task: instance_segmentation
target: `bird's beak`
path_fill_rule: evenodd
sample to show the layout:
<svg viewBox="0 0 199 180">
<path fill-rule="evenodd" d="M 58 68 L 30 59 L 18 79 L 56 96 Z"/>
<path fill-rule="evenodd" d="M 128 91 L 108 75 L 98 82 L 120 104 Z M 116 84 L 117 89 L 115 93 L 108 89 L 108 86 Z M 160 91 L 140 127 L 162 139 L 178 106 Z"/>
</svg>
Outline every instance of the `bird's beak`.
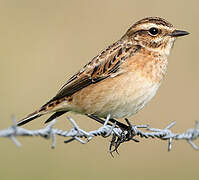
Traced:
<svg viewBox="0 0 199 180">
<path fill-rule="evenodd" d="M 189 32 L 180 30 L 174 30 L 173 32 L 168 35 L 172 37 L 177 37 L 184 36 L 189 34 Z"/>
</svg>

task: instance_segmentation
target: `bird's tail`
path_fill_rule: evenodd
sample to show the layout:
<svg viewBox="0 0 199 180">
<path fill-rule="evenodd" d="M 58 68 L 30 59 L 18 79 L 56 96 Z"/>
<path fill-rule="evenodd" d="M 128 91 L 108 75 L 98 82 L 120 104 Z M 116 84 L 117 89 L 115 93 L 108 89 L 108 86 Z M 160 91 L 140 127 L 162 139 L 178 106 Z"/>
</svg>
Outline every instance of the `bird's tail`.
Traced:
<svg viewBox="0 0 199 180">
<path fill-rule="evenodd" d="M 43 115 L 45 113 L 38 112 L 40 111 L 36 111 L 30 114 L 26 117 L 20 121 L 18 123 L 17 121 L 17 126 L 21 126 L 39 117 Z"/>
<path fill-rule="evenodd" d="M 19 126 L 23 125 L 41 116 L 49 113 L 53 113 L 54 111 L 54 114 L 53 114 L 44 122 L 47 123 L 60 116 L 69 111 L 67 110 L 59 109 L 58 107 L 56 110 L 56 106 L 58 105 L 57 101 L 50 100 L 50 101 L 45 104 L 38 110 L 30 114 L 26 117 L 17 123 L 18 127 Z"/>
<path fill-rule="evenodd" d="M 17 123 L 18 126 L 21 126 L 41 116 L 46 114 L 54 112 L 45 122 L 46 123 L 47 123 L 60 116 L 69 111 L 67 110 L 54 111 L 52 110 L 47 110 L 44 108 L 43 107 L 45 106 L 42 106 L 41 109 L 38 110 L 30 114 L 26 117 L 18 122 Z"/>
</svg>

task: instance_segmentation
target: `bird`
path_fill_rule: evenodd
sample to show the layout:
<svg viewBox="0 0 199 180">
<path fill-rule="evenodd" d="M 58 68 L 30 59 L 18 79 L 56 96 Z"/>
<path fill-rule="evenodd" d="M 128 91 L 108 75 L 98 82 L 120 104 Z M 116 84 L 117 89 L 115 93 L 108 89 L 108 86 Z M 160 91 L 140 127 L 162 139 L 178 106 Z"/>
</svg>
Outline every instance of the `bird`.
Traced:
<svg viewBox="0 0 199 180">
<path fill-rule="evenodd" d="M 45 122 L 46 123 L 68 112 L 72 112 L 104 119 L 108 116 L 112 119 L 119 119 L 131 117 L 139 111 L 153 98 L 161 84 L 166 74 L 168 63 L 168 57 L 175 41 L 179 37 L 190 34 L 187 31 L 177 30 L 173 25 L 163 18 L 157 17 L 148 17 L 138 21 L 130 27 L 122 37 L 117 41 L 103 50 L 67 81 L 61 88 L 54 97 L 38 109 L 21 120 L 16 124 L 19 126 L 23 125 L 35 119 L 47 114 L 52 114 Z"/>
</svg>

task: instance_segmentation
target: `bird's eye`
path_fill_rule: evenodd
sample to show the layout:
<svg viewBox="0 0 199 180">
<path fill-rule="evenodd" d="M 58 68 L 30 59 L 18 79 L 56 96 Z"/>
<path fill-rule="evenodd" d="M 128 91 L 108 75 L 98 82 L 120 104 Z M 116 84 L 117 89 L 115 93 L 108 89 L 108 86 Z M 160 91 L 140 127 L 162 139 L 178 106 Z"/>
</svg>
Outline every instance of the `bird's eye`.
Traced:
<svg viewBox="0 0 199 180">
<path fill-rule="evenodd" d="M 157 35 L 159 32 L 159 30 L 157 28 L 153 27 L 149 29 L 149 33 L 153 36 Z"/>
</svg>

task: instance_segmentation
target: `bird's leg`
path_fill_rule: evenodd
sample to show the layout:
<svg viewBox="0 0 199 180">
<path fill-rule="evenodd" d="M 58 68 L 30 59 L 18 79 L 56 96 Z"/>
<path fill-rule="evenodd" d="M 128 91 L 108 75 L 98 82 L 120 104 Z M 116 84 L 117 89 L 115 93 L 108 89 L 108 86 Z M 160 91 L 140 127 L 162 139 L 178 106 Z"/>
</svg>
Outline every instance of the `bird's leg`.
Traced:
<svg viewBox="0 0 199 180">
<path fill-rule="evenodd" d="M 117 152 L 118 154 L 118 149 L 121 144 L 128 141 L 132 140 L 136 142 L 140 142 L 138 140 L 134 138 L 135 134 L 133 128 L 133 127 L 130 122 L 126 117 L 125 120 L 126 121 L 128 125 L 127 125 L 116 120 L 117 119 L 110 118 L 109 121 L 116 124 L 120 129 L 121 127 L 122 132 L 120 136 L 118 136 L 115 134 L 113 134 L 111 142 L 109 148 L 109 150 L 112 156 L 113 156 L 112 152 Z M 106 123 L 104 122 L 106 121 L 92 114 L 87 114 L 87 116 L 102 124 Z M 109 125 L 113 125 L 112 124 L 108 122 L 107 124 Z"/>
<path fill-rule="evenodd" d="M 122 129 L 122 134 L 121 132 L 120 136 L 118 136 L 115 134 L 113 134 L 111 142 L 109 148 L 110 153 L 112 157 L 114 157 L 113 154 L 113 152 L 117 152 L 119 155 L 118 150 L 119 147 L 122 143 L 132 140 L 135 142 L 139 142 L 140 141 L 134 138 L 135 134 L 135 132 L 132 125 L 130 123 L 128 119 L 125 119 L 128 125 L 127 128 L 123 129 L 124 128 L 120 128 Z"/>
<path fill-rule="evenodd" d="M 92 114 L 86 114 L 88 117 L 102 124 L 106 123 L 104 122 L 106 121 Z M 108 125 L 112 125 L 113 124 L 107 123 Z"/>
<path fill-rule="evenodd" d="M 126 141 L 132 140 L 136 142 L 138 142 L 140 141 L 136 139 L 133 137 L 137 134 L 135 134 L 135 128 L 134 130 L 133 126 L 127 118 L 125 118 L 125 122 L 126 121 L 128 125 L 128 129 L 125 130 L 127 131 L 126 138 L 127 138 Z"/>
<path fill-rule="evenodd" d="M 122 129 L 127 129 L 128 127 L 128 126 L 114 119 L 110 118 L 109 121 L 113 123 L 117 123 L 115 124 Z M 104 122 L 106 121 L 92 114 L 87 114 L 88 117 L 102 124 L 106 123 Z M 113 124 L 107 123 L 108 125 L 112 125 Z"/>
<path fill-rule="evenodd" d="M 118 137 L 115 135 L 117 134 L 113 134 L 110 144 L 109 149 L 111 156 L 114 157 L 113 154 L 113 152 L 117 152 L 119 154 L 118 152 L 118 148 L 121 143 L 122 143 L 124 138 Z M 110 122 L 114 123 L 124 131 L 124 129 L 126 129 L 129 127 L 127 126 L 126 125 L 122 123 L 117 121 L 118 120 L 113 119 L 109 119 Z M 106 121 L 92 114 L 87 114 L 88 117 L 102 124 L 106 123 L 104 122 Z M 108 122 L 107 125 L 111 125 L 112 127 L 112 124 Z M 123 127 L 120 127 L 121 126 Z"/>
<path fill-rule="evenodd" d="M 115 124 L 119 126 L 117 127 L 119 127 L 123 130 L 127 129 L 129 127 L 123 123 L 120 122 L 115 119 L 111 118 L 108 120 L 113 123 L 117 123 Z"/>
</svg>

